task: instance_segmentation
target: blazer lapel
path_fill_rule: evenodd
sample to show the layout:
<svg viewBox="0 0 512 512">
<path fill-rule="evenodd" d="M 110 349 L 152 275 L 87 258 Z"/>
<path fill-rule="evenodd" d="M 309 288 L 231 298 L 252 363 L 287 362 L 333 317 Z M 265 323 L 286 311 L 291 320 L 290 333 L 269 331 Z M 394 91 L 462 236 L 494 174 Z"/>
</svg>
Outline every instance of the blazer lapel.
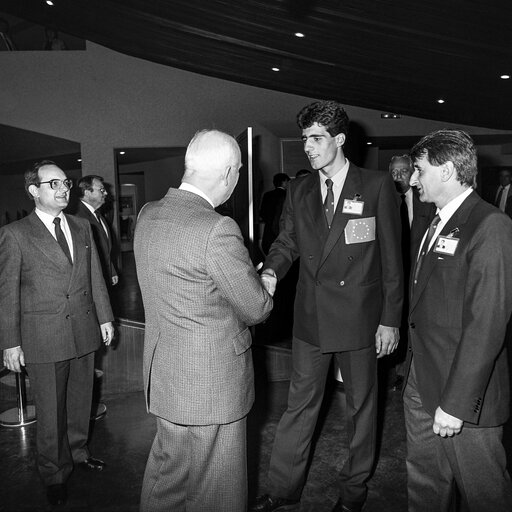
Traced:
<svg viewBox="0 0 512 512">
<path fill-rule="evenodd" d="M 418 277 L 418 281 L 415 287 L 411 278 L 410 311 L 412 312 L 417 304 L 429 280 L 431 274 L 435 268 L 439 257 L 434 253 L 434 249 L 436 242 L 434 241 L 431 249 L 425 257 L 420 273 Z M 466 222 L 469 214 L 476 203 L 479 199 L 476 193 L 474 192 L 468 196 L 455 212 L 441 231 L 440 236 L 446 236 L 456 228 L 462 231 L 462 227 Z"/>
<path fill-rule="evenodd" d="M 329 230 L 325 216 L 320 187 L 320 181 L 316 172 L 312 177 L 313 179 L 313 184 L 309 190 L 305 193 L 305 205 L 316 227 L 316 231 L 321 240 L 324 241 L 328 234 Z"/>
<path fill-rule="evenodd" d="M 84 248 L 90 244 L 85 239 L 79 225 L 71 215 L 66 215 L 66 217 L 71 234 L 73 243 L 73 267 L 72 278 L 81 271 L 81 268 L 84 264 L 86 251 L 85 253 Z"/>
<path fill-rule="evenodd" d="M 364 202 L 361 174 L 359 168 L 350 163 L 346 178 L 336 209 L 332 224 L 327 237 L 323 250 L 320 262 L 319 267 L 323 264 L 334 247 L 340 237 L 344 235 L 344 231 L 348 220 L 354 218 L 354 214 L 349 214 L 343 213 L 343 207 L 345 199 L 353 199 L 358 194 Z M 325 218 L 326 215 L 321 216 Z"/>
</svg>

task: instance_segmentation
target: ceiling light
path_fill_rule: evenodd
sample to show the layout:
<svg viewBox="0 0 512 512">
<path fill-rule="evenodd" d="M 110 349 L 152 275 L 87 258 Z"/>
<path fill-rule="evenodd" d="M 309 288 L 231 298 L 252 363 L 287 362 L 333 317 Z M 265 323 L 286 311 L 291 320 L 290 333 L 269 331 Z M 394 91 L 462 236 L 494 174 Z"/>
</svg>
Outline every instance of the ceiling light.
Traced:
<svg viewBox="0 0 512 512">
<path fill-rule="evenodd" d="M 400 119 L 401 117 L 401 115 L 400 114 L 392 113 L 381 113 L 381 118 L 386 119 Z"/>
<path fill-rule="evenodd" d="M 280 70 L 278 67 L 272 67 L 272 71 L 277 72 L 281 71 Z"/>
<path fill-rule="evenodd" d="M 82 160 L 83 159 L 79 158 L 78 157 L 77 162 L 81 162 Z"/>
<path fill-rule="evenodd" d="M 368 145 L 372 145 L 372 142 L 371 141 L 367 141 L 366 145 L 367 144 Z"/>
<path fill-rule="evenodd" d="M 510 79 L 510 75 L 506 74 L 504 74 L 500 76 L 500 78 L 505 80 Z"/>
<path fill-rule="evenodd" d="M 305 34 L 301 32 L 296 32 L 294 35 L 299 38 L 304 38 L 305 36 Z"/>
<path fill-rule="evenodd" d="M 445 100 L 443 99 L 439 99 L 436 101 L 440 104 L 446 103 L 445 102 Z"/>
<path fill-rule="evenodd" d="M 119 153 L 120 155 L 124 155 L 125 153 L 125 151 L 120 151 Z"/>
<path fill-rule="evenodd" d="M 51 6 L 55 6 L 54 5 L 53 1 L 49 0 L 46 0 L 47 5 Z"/>
</svg>

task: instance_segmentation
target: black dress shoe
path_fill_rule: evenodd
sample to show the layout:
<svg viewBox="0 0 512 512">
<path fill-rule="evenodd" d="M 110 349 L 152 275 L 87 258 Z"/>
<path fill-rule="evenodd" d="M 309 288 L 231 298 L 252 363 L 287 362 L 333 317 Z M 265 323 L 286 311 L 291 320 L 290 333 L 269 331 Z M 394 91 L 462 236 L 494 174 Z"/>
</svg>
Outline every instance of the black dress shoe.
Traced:
<svg viewBox="0 0 512 512">
<path fill-rule="evenodd" d="M 265 512 L 294 510 L 297 506 L 299 504 L 299 500 L 292 500 L 284 498 L 274 497 L 267 494 L 256 497 L 254 504 L 249 508 L 250 512 Z"/>
<path fill-rule="evenodd" d="M 333 509 L 332 508 L 332 512 L 361 512 L 363 505 L 364 504 L 357 504 L 348 506 L 348 505 L 342 503 L 341 497 L 336 503 Z"/>
<path fill-rule="evenodd" d="M 101 460 L 92 457 L 88 457 L 88 458 L 81 462 L 77 464 L 80 467 L 87 470 L 98 471 L 102 471 L 106 465 L 106 463 Z"/>
<path fill-rule="evenodd" d="M 47 486 L 47 499 L 50 505 L 54 506 L 58 506 L 65 505 L 67 500 L 67 489 L 65 484 L 55 484 Z"/>
</svg>

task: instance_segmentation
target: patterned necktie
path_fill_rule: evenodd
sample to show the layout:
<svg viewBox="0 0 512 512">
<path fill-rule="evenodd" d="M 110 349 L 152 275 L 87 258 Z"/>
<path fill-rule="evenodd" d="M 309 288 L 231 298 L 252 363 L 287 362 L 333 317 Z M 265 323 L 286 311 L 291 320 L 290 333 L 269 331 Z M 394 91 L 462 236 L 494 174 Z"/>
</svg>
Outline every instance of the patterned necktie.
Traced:
<svg viewBox="0 0 512 512">
<path fill-rule="evenodd" d="M 57 240 L 60 246 L 71 264 L 72 264 L 72 261 L 68 243 L 60 225 L 61 219 L 57 216 L 53 221 L 55 228 L 55 232 Z"/>
<path fill-rule="evenodd" d="M 333 185 L 333 181 L 329 178 L 324 181 L 327 187 L 327 193 L 324 202 L 325 216 L 330 229 L 332 222 L 334 215 L 334 202 Z"/>
<path fill-rule="evenodd" d="M 429 245 L 440 221 L 440 216 L 436 215 L 433 219 L 430 225 L 428 230 L 427 235 L 421 247 L 420 253 L 415 266 L 414 272 L 413 287 L 417 284 L 419 273 L 423 264 L 424 259 L 426 255 L 429 251 Z"/>
</svg>

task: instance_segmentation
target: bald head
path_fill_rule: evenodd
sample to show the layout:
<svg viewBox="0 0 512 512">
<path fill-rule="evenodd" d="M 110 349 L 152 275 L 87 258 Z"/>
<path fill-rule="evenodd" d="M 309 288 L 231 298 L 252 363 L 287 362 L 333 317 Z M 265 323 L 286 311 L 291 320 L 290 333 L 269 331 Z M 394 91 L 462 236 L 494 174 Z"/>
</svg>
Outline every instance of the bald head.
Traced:
<svg viewBox="0 0 512 512">
<path fill-rule="evenodd" d="M 238 180 L 239 170 L 241 166 L 241 153 L 237 142 L 233 137 L 223 132 L 215 130 L 203 130 L 195 134 L 188 146 L 185 157 L 185 171 L 182 181 L 195 186 L 204 192 L 211 200 L 216 207 L 226 201 L 232 193 Z"/>
</svg>

